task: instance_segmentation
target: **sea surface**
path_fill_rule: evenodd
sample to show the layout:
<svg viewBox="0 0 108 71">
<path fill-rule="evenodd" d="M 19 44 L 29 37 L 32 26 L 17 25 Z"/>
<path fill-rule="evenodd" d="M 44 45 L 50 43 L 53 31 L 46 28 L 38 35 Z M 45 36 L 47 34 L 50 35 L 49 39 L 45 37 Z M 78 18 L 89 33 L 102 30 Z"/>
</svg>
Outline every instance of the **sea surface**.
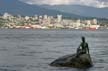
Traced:
<svg viewBox="0 0 108 71">
<path fill-rule="evenodd" d="M 31 29 L 0 29 L 0 71 L 108 71 L 108 30 L 93 30 L 95 31 L 89 30 L 64 30 L 66 29 L 60 30 L 49 30 Z M 81 36 L 85 36 L 86 38 L 87 43 L 88 41 L 91 56 L 93 61 L 94 66 L 92 68 L 86 69 L 80 69 L 68 67 L 53 67 L 49 66 L 50 63 L 56 59 L 62 56 L 75 53 L 77 48 L 79 45 L 81 41 Z"/>
</svg>

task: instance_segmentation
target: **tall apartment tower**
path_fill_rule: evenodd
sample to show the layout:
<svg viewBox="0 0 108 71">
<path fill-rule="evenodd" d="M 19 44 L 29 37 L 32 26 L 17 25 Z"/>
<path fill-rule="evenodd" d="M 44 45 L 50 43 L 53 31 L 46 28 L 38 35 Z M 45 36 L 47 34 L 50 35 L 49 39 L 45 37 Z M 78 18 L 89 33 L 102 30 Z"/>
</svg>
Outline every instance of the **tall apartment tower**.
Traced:
<svg viewBox="0 0 108 71">
<path fill-rule="evenodd" d="M 81 20 L 79 18 L 76 22 L 76 26 L 77 28 L 80 27 L 81 23 Z"/>
<path fill-rule="evenodd" d="M 6 19 L 11 16 L 10 14 L 6 13 L 4 13 L 3 18 Z"/>
<path fill-rule="evenodd" d="M 62 15 L 57 15 L 57 21 L 59 24 L 62 20 Z"/>
<path fill-rule="evenodd" d="M 48 18 L 48 16 L 46 15 L 44 15 L 44 19 L 47 20 Z"/>
<path fill-rule="evenodd" d="M 97 25 L 97 19 L 93 19 L 93 21 L 92 21 L 94 25 Z"/>
</svg>

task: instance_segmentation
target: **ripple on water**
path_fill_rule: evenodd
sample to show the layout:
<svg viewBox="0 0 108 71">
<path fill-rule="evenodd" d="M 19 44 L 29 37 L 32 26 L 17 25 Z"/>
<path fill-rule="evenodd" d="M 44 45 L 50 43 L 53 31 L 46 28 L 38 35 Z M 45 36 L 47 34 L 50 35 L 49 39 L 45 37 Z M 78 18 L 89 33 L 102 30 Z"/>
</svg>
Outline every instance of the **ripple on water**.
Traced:
<svg viewBox="0 0 108 71">
<path fill-rule="evenodd" d="M 44 52 L 35 51 L 31 51 L 29 52 L 22 52 L 14 55 L 17 56 L 35 56 L 35 54 L 40 54 Z"/>
<path fill-rule="evenodd" d="M 6 64 L 4 65 L 0 65 L 0 71 L 21 71 L 22 67 L 23 68 L 27 66 L 23 64 L 14 65 L 10 65 Z"/>
<path fill-rule="evenodd" d="M 7 51 L 9 50 L 5 48 L 1 48 L 0 51 L 0 52 L 3 51 Z"/>
</svg>

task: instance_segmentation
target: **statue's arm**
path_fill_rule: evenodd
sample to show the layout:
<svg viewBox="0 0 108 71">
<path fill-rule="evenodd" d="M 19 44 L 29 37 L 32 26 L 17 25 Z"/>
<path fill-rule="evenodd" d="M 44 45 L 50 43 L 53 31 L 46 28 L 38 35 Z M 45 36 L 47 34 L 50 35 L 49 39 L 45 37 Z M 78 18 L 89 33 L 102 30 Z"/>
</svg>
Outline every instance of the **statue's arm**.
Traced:
<svg viewBox="0 0 108 71">
<path fill-rule="evenodd" d="M 81 49 L 82 43 L 81 43 L 78 48 Z"/>
<path fill-rule="evenodd" d="M 87 49 L 89 55 L 89 48 L 87 43 Z"/>
</svg>

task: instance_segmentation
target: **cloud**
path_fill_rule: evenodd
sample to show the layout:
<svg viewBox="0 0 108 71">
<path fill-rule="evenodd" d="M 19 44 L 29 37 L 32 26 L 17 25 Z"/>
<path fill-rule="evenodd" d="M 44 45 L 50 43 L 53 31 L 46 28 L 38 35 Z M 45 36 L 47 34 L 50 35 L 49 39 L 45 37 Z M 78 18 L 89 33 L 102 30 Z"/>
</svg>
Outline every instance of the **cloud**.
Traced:
<svg viewBox="0 0 108 71">
<path fill-rule="evenodd" d="M 103 2 L 108 2 L 108 0 L 97 0 Z"/>
<path fill-rule="evenodd" d="M 68 4 L 72 1 L 70 0 L 20 0 L 30 4 L 43 4 L 54 5 L 67 4 Z"/>
<path fill-rule="evenodd" d="M 75 4 L 84 5 L 96 7 L 102 8 L 100 7 L 108 7 L 108 0 L 20 0 L 23 1 L 29 4 L 38 4 L 40 5 L 45 4 L 52 5 L 56 5 L 67 4 L 65 5 L 71 4 Z"/>
</svg>

